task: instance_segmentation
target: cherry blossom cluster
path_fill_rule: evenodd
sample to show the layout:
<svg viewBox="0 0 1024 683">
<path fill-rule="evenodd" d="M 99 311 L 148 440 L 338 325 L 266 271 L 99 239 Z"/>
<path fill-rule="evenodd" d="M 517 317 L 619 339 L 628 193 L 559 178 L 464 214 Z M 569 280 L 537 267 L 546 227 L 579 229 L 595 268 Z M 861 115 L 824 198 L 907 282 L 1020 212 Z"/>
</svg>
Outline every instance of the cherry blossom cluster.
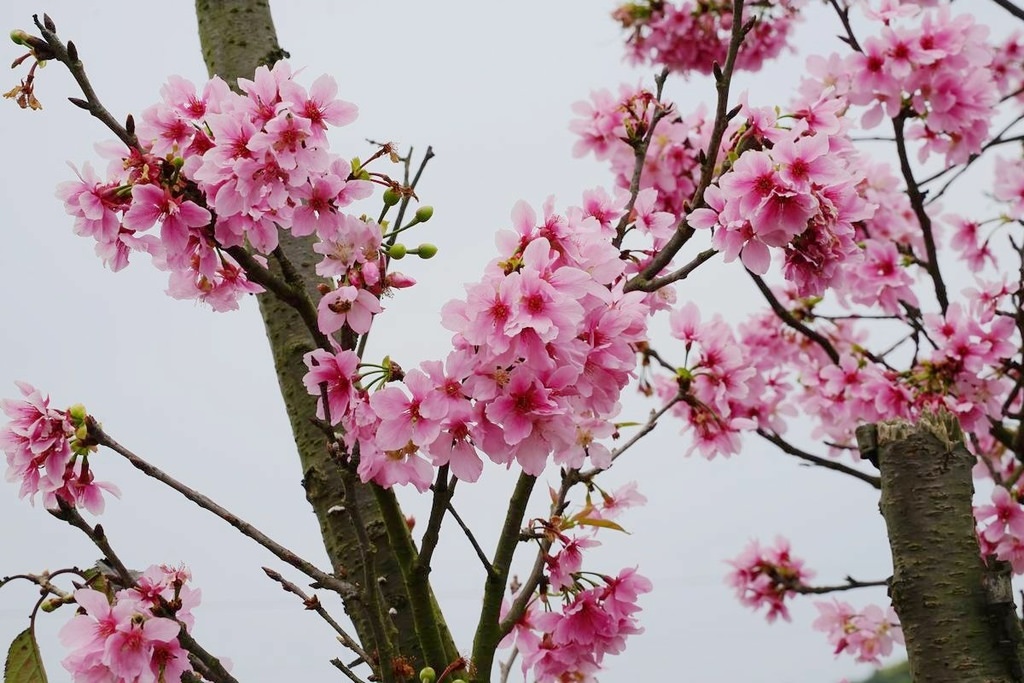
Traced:
<svg viewBox="0 0 1024 683">
<path fill-rule="evenodd" d="M 129 149 L 117 144 L 104 149 L 112 161 L 106 177 L 101 179 L 86 165 L 76 181 L 62 184 L 57 192 L 75 221 L 75 233 L 96 239 L 98 253 L 114 271 L 127 266 L 132 251 L 148 252 L 157 266 L 170 272 L 169 293 L 174 297 L 199 299 L 217 310 L 233 309 L 242 294 L 261 291 L 226 250 L 249 245 L 260 254 L 269 254 L 278 245 L 278 229 L 289 230 L 294 236 L 318 235 L 327 272 L 375 259 L 380 236 L 339 212 L 341 208 L 371 192 L 365 170 L 328 152 L 327 127 L 349 124 L 358 114 L 355 106 L 336 98 L 337 86 L 329 76 L 319 77 L 308 91 L 296 82 L 286 62 L 278 62 L 273 69 L 258 68 L 253 80 L 239 79 L 242 96 L 231 91 L 223 80 L 212 78 L 200 91 L 188 80 L 175 76 L 161 89 L 162 101 L 143 112 L 136 131 L 139 146 Z"/>
<path fill-rule="evenodd" d="M 993 110 L 1001 93 L 998 87 L 1013 88 L 1019 85 L 1016 69 L 1007 67 L 1005 59 L 993 64 L 993 48 L 987 41 L 988 28 L 976 23 L 970 14 L 953 15 L 947 5 L 931 9 L 921 9 L 912 4 L 887 3 L 880 11 L 867 11 L 868 18 L 880 24 L 880 33 L 860 40 L 858 50 L 844 58 L 834 53 L 827 58 L 814 57 L 807 63 L 812 78 L 804 84 L 803 92 L 840 98 L 850 104 L 867 108 L 861 119 L 861 126 L 870 130 L 886 118 L 909 118 L 906 138 L 920 141 L 919 156 L 922 162 L 932 153 L 943 154 L 947 165 L 961 164 L 980 149 L 988 134 Z M 1013 47 L 1018 44 L 1012 40 L 1006 46 Z"/>
<path fill-rule="evenodd" d="M 610 493 L 603 490 L 595 484 L 591 484 L 601 497 L 595 501 L 591 492 L 587 493 L 586 501 L 580 510 L 571 515 L 567 514 L 560 515 L 550 520 L 535 520 L 532 531 L 551 540 L 551 546 L 544 558 L 546 586 L 556 592 L 574 590 L 580 580 L 583 563 L 583 554 L 585 550 L 601 545 L 595 536 L 601 528 L 622 529 L 614 520 L 626 509 L 646 503 L 646 498 L 638 492 L 636 482 L 631 482 Z"/>
<path fill-rule="evenodd" d="M 683 74 L 694 73 L 710 74 L 714 64 L 725 65 L 734 20 L 732 0 L 683 0 L 679 3 L 660 0 L 640 0 L 622 5 L 612 14 L 629 33 L 626 51 L 631 62 L 659 65 Z M 773 0 L 769 2 L 748 3 L 744 6 L 743 21 L 757 20 L 744 39 L 736 61 L 736 69 L 758 71 L 765 62 L 779 55 L 786 47 L 793 25 L 799 18 L 799 11 L 805 0 Z"/>
<path fill-rule="evenodd" d="M 1020 342 L 1013 319 L 995 314 L 995 302 L 1001 299 L 979 291 L 968 307 L 954 302 L 945 315 L 927 314 L 923 316 L 924 328 L 936 347 L 907 369 L 900 371 L 872 361 L 854 347 L 856 337 L 849 340 L 838 363 L 819 360 L 817 373 L 802 372 L 800 379 L 803 390 L 800 400 L 801 407 L 820 422 L 817 434 L 837 443 L 849 443 L 856 425 L 898 417 L 912 418 L 924 411 L 942 408 L 957 416 L 964 429 L 978 435 L 982 446 L 992 443 L 988 435 L 989 419 L 1001 419 L 1004 403 L 1014 383 L 1002 372 L 1003 360 L 1015 354 Z"/>
<path fill-rule="evenodd" d="M 741 431 L 756 428 L 756 422 L 752 420 L 746 406 L 748 400 L 766 390 L 752 362 L 753 358 L 744 355 L 730 327 L 718 316 L 704 322 L 695 303 L 690 302 L 670 312 L 670 333 L 685 344 L 684 365 L 677 370 L 675 376 L 657 375 L 653 378 L 655 392 L 666 403 L 678 399 L 671 411 L 686 423 L 683 432 L 692 437 L 692 444 L 687 454 L 697 451 L 710 460 L 719 455 L 727 456 L 739 452 Z"/>
<path fill-rule="evenodd" d="M 756 610 L 767 607 L 766 619 L 771 623 L 780 617 L 788 621 L 790 617 L 785 600 L 794 596 L 814 573 L 804 567 L 804 562 L 792 556 L 789 541 L 779 536 L 772 547 L 762 547 L 756 540 L 751 542 L 739 557 L 728 562 L 735 569 L 726 576 L 726 583 L 733 587 L 741 604 Z"/>
<path fill-rule="evenodd" d="M 651 582 L 631 569 L 624 569 L 615 577 L 582 570 L 585 550 L 600 544 L 595 537 L 601 528 L 622 529 L 614 520 L 624 509 L 647 502 L 632 482 L 609 494 L 592 482 L 583 505 L 573 513 L 563 513 L 546 520 L 534 520 L 530 527 L 532 532 L 551 542 L 545 557 L 544 572 L 537 595 L 533 597 L 502 646 L 510 646 L 514 642 L 523 658 L 521 664 L 524 675 L 532 669 L 536 681 L 593 680 L 592 674 L 599 670 L 604 656 L 623 651 L 627 636 L 642 632 L 635 619 L 640 607 L 636 604 L 638 596 L 651 590 Z"/>
<path fill-rule="evenodd" d="M 778 126 L 773 111 L 751 110 L 749 135 L 767 140 L 763 149 L 749 149 L 703 194 L 707 208 L 696 209 L 686 218 L 693 228 L 714 230 L 712 242 L 727 262 L 739 257 L 746 268 L 757 274 L 767 273 L 771 260 L 770 248 L 784 249 L 784 277 L 795 284 L 800 297 L 816 296 L 843 283 L 844 264 L 860 253 L 855 241 L 855 224 L 870 218 L 875 209 L 860 196 L 859 186 L 862 176 L 858 168 L 858 157 L 834 116 L 814 122 L 817 128 L 811 128 L 806 118 L 800 118 L 790 130 Z"/>
<path fill-rule="evenodd" d="M 112 596 L 90 588 L 79 589 L 73 594 L 80 611 L 59 632 L 60 641 L 72 652 L 61 662 L 76 683 L 86 683 L 98 681 L 131 681 L 135 683 L 158 683 L 181 680 L 182 674 L 192 670 L 187 654 L 179 644 L 178 636 L 182 628 L 189 632 L 195 622 L 191 611 L 200 603 L 201 592 L 184 584 L 191 579 L 188 569 L 153 565 L 141 575 L 135 587 L 118 591 Z"/>
<path fill-rule="evenodd" d="M 641 88 L 622 86 L 617 97 L 607 90 L 591 92 L 590 102 L 580 101 L 572 106 L 577 117 L 570 122 L 570 130 L 580 137 L 572 151 L 577 158 L 592 152 L 598 160 L 607 160 L 616 186 L 624 190 L 630 187 L 636 161 L 633 143 L 642 139 L 652 124 L 656 108 L 669 106 L 657 101 L 653 93 Z M 706 108 L 702 107 L 688 117 L 670 116 L 659 121 L 643 162 L 640 188 L 656 190 L 657 196 L 656 210 L 678 216 L 684 214 L 684 207 L 696 190 L 700 175 L 699 152 L 707 147 L 711 132 L 712 118 L 707 115 Z"/>
<path fill-rule="evenodd" d="M 90 465 L 90 454 L 96 450 L 88 435 L 87 415 L 83 406 L 77 405 L 65 410 L 51 409 L 49 398 L 30 385 L 18 382 L 17 386 L 23 396 L 22 400 L 0 399 L 0 407 L 10 420 L 0 431 L 0 449 L 5 452 L 7 463 L 6 480 L 20 483 L 19 497 L 28 497 L 34 502 L 35 494 L 41 494 L 43 506 L 51 510 L 58 506 L 58 500 L 73 507 L 82 507 L 94 514 L 101 514 L 104 508 L 103 491 L 120 496 L 118 488 L 111 483 L 96 481 Z"/>
<path fill-rule="evenodd" d="M 1024 509 L 1021 505 L 1020 491 L 997 485 L 993 489 L 991 495 L 991 504 L 974 506 L 974 515 L 979 527 L 978 535 L 982 557 L 993 555 L 1000 560 L 1010 562 L 1015 574 L 1024 574 Z"/>
<path fill-rule="evenodd" d="M 644 632 L 634 616 L 641 608 L 636 604 L 639 596 L 650 591 L 653 584 L 631 568 L 622 570 L 617 576 L 588 574 L 587 579 L 591 587 L 570 592 L 563 601 L 546 600 L 532 602 L 522 619 L 513 627 L 511 637 L 522 658 L 521 666 L 524 674 L 532 669 L 536 683 L 558 683 L 562 681 L 594 681 L 593 674 L 599 670 L 606 655 L 619 653 L 624 650 L 626 637 Z"/>
<path fill-rule="evenodd" d="M 596 192 L 585 195 L 583 204 L 559 216 L 548 203 L 540 220 L 530 206 L 521 202 L 512 211 L 513 229 L 498 234 L 500 257 L 490 264 L 480 282 L 467 286 L 467 298 L 447 303 L 442 312 L 442 324 L 455 333 L 453 350 L 444 361 L 430 361 L 406 372 L 389 360 L 387 366 L 357 374 L 360 362 L 354 353 L 317 351 L 307 355 L 306 386 L 312 395 L 326 399 L 332 423 L 341 423 L 349 452 L 358 453 L 360 478 L 386 486 L 410 483 L 423 491 L 431 484 L 432 466 L 449 465 L 456 476 L 475 482 L 482 469 L 481 451 L 499 465 L 519 464 L 527 474 L 539 475 L 553 455 L 556 465 L 582 468 L 587 458 L 597 467 L 608 466 L 611 452 L 599 440 L 614 434 L 619 395 L 636 365 L 634 346 L 645 338 L 649 295 L 621 291 L 628 267 L 611 243 L 615 233 L 612 223 L 622 215 L 624 201 Z M 651 230 L 652 216 L 641 211 L 634 219 L 639 232 Z M 364 379 L 378 371 L 383 388 L 370 392 Z"/>
<path fill-rule="evenodd" d="M 848 603 L 834 600 L 830 602 L 816 602 L 815 605 L 819 611 L 819 617 L 813 622 L 813 628 L 827 633 L 829 641 L 835 648 L 835 655 L 845 652 L 854 656 L 856 661 L 880 665 L 882 657 L 890 656 L 894 644 L 904 645 L 903 633 L 896 614 L 891 606 L 884 610 L 876 605 L 870 605 L 858 612 Z"/>
<path fill-rule="evenodd" d="M 865 303 L 874 295 L 859 282 L 877 270 L 872 263 L 864 263 L 857 241 L 857 226 L 871 218 L 879 206 L 868 197 L 875 193 L 890 211 L 898 210 L 903 220 L 889 229 L 895 234 L 909 224 L 905 213 L 906 197 L 895 193 L 893 186 L 873 187 L 862 171 L 865 161 L 850 143 L 840 101 L 821 99 L 800 102 L 784 117 L 772 109 L 744 106 L 745 118 L 736 117 L 725 131 L 723 157 L 738 156 L 703 195 L 705 207 L 686 213 L 685 208 L 699 198 L 693 197 L 700 176 L 702 152 L 709 142 L 710 122 L 702 109 L 688 118 L 667 118 L 657 123 L 640 178 L 640 187 L 657 189 L 655 209 L 674 215 L 685 215 L 690 227 L 713 230 L 712 243 L 727 262 L 739 257 L 745 267 L 758 274 L 766 274 L 771 262 L 771 248 L 783 250 L 785 278 L 796 284 L 801 296 L 817 296 L 829 288 L 848 286 Z M 635 163 L 634 144 L 637 132 L 651 125 L 654 104 L 651 93 L 624 88 L 617 99 L 604 90 L 593 94 L 591 103 L 577 103 L 571 128 L 580 138 L 574 151 L 578 156 L 592 151 L 599 159 L 608 159 L 619 187 L 630 187 Z M 903 285 L 908 282 L 899 268 L 892 276 Z M 861 263 L 860 276 L 845 274 Z"/>
</svg>

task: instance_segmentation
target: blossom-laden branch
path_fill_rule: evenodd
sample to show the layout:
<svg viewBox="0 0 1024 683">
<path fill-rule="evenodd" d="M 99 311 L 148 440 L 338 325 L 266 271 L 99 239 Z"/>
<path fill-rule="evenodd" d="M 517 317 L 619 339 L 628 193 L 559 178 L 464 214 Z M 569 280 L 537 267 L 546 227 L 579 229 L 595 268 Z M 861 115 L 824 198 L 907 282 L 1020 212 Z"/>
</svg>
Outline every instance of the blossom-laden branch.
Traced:
<svg viewBox="0 0 1024 683">
<path fill-rule="evenodd" d="M 620 219 L 615 229 L 615 236 L 612 241 L 613 246 L 620 248 L 630 222 L 641 187 L 641 180 L 651 144 L 659 123 L 672 112 L 672 107 L 662 103 L 662 95 L 670 70 L 664 69 L 655 79 L 655 89 L 652 106 L 653 110 L 648 116 L 646 111 L 636 112 L 637 121 L 631 132 L 632 136 L 626 140 L 634 149 L 634 163 L 628 189 L 629 196 Z"/>
<path fill-rule="evenodd" d="M 54 516 L 81 530 L 101 552 L 108 565 L 112 568 L 121 584 L 126 588 L 139 588 L 136 574 L 130 571 L 113 549 L 104 531 L 100 525 L 91 526 L 75 508 L 61 500 L 57 509 L 50 511 Z M 183 648 L 189 652 L 189 658 L 192 664 L 203 676 L 216 683 L 239 683 L 226 669 L 219 660 L 196 642 L 186 629 L 186 622 L 175 621 L 178 628 L 175 635 Z M 161 617 L 167 616 L 174 617 L 174 612 L 169 610 L 165 600 L 159 599 L 154 613 Z M 107 598 L 100 596 L 104 603 Z"/>
<path fill-rule="evenodd" d="M 736 61 L 744 38 L 754 25 L 753 19 L 746 23 L 736 20 L 733 24 L 727 57 L 723 68 L 715 67 L 715 77 L 717 96 L 716 112 L 710 139 L 702 158 L 700 179 L 689 203 L 692 208 L 702 208 L 705 204 L 704 193 L 711 184 L 717 164 L 724 135 L 729 122 L 738 111 L 729 109 L 729 93 Z M 641 289 L 664 269 L 694 234 L 694 230 L 687 222 L 685 218 L 681 218 L 674 234 L 643 269 L 624 286 L 626 291 Z M 732 17 L 743 17 L 744 0 L 734 0 Z"/>
</svg>

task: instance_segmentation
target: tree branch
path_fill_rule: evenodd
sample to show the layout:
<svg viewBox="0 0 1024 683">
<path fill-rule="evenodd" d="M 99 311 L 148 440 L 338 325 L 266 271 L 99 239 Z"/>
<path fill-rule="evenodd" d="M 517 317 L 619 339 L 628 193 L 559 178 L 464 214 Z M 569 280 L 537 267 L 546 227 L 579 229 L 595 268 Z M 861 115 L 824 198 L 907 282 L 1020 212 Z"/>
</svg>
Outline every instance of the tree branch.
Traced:
<svg viewBox="0 0 1024 683">
<path fill-rule="evenodd" d="M 761 277 L 748 269 L 747 271 L 775 313 L 785 324 L 803 335 L 821 347 L 833 363 L 838 364 L 840 359 L 839 354 L 829 340 L 819 333 L 798 320 L 781 304 Z"/>
<path fill-rule="evenodd" d="M 848 576 L 845 579 L 846 583 L 834 586 L 815 586 L 803 585 L 792 589 L 797 593 L 807 595 L 817 595 L 850 590 L 868 587 L 875 587 L 888 586 L 892 579 L 879 580 L 864 582 L 858 581 Z"/>
<path fill-rule="evenodd" d="M 310 577 L 321 587 L 336 592 L 344 598 L 351 598 L 358 590 L 351 584 L 321 570 L 275 541 L 253 526 L 219 505 L 211 499 L 180 482 L 135 454 L 107 435 L 95 420 L 89 417 L 89 438 L 119 454 L 142 473 L 168 486 L 200 507 L 212 513 L 240 531 L 245 536 L 259 544 L 281 560 Z"/>
<path fill-rule="evenodd" d="M 306 609 L 314 611 L 337 633 L 339 641 L 370 666 L 372 659 L 356 640 L 349 635 L 344 629 L 324 608 L 316 596 L 309 596 L 295 584 L 287 580 L 278 572 L 267 567 L 261 567 L 267 576 L 281 585 L 282 589 L 295 595 L 301 599 Z"/>
<path fill-rule="evenodd" d="M 123 585 L 128 588 L 138 587 L 135 577 L 122 561 L 113 549 L 100 525 L 91 526 L 74 507 L 58 498 L 58 509 L 49 511 L 57 518 L 81 530 L 102 553 L 106 561 L 115 572 Z M 217 683 L 239 683 L 225 668 L 218 659 L 207 651 L 194 640 L 182 623 L 178 621 L 179 625 L 178 641 L 185 650 L 189 652 L 191 664 L 205 677 Z M 174 618 L 173 613 L 159 615 Z"/>
<path fill-rule="evenodd" d="M 992 0 L 995 4 L 1004 9 L 1018 19 L 1024 21 L 1024 10 L 1008 0 Z"/>
<path fill-rule="evenodd" d="M 814 455 L 801 450 L 790 444 L 779 436 L 759 428 L 757 434 L 778 447 L 783 452 L 821 467 L 846 474 L 863 481 L 876 489 L 880 489 L 881 485 L 879 477 L 871 475 L 833 460 Z"/>
<path fill-rule="evenodd" d="M 733 0 L 733 22 L 731 36 L 724 69 L 715 68 L 717 99 L 715 120 L 701 171 L 701 176 L 690 203 L 692 209 L 704 207 L 703 193 L 711 183 L 719 154 L 723 137 L 732 113 L 728 108 L 730 86 L 737 56 L 744 38 L 752 26 L 751 21 L 744 24 L 741 20 L 743 13 L 743 0 Z M 636 275 L 625 284 L 624 290 L 628 292 L 637 289 L 641 289 L 663 269 L 668 265 L 675 256 L 694 234 L 694 230 L 682 216 L 675 233 L 640 273 Z"/>
<path fill-rule="evenodd" d="M 83 93 L 85 100 L 71 99 L 72 103 L 84 109 L 101 122 L 131 150 L 141 150 L 136 136 L 118 121 L 113 116 L 101 103 L 87 76 L 83 63 L 78 59 L 77 50 L 70 41 L 67 46 L 58 38 L 55 32 L 47 29 L 37 16 L 33 15 L 34 22 L 57 61 L 65 65 Z"/>
<path fill-rule="evenodd" d="M 520 474 L 510 500 L 507 514 L 503 524 L 493 559 L 491 563 L 493 570 L 486 578 L 481 611 L 474 639 L 472 660 L 476 668 L 473 679 L 474 683 L 484 683 L 489 682 L 496 648 L 503 635 L 500 629 L 499 619 L 501 603 L 507 583 L 509 570 L 519 538 L 521 526 L 536 478 L 525 473 Z"/>
<path fill-rule="evenodd" d="M 932 279 L 937 300 L 943 315 L 947 311 L 949 304 L 946 287 L 940 270 L 931 219 L 925 208 L 924 197 L 914 176 L 907 150 L 904 132 L 907 113 L 901 112 L 892 120 L 895 134 L 897 150 L 902 174 L 907 185 L 907 194 L 916 217 L 921 227 L 926 251 L 927 260 L 925 267 Z"/>
</svg>

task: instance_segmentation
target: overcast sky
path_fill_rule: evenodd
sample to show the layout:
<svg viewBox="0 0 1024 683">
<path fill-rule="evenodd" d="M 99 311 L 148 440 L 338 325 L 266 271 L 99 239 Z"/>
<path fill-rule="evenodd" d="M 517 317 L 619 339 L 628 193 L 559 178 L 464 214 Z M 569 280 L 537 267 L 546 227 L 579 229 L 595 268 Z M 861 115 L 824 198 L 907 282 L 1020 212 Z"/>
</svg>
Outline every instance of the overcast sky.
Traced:
<svg viewBox="0 0 1024 683">
<path fill-rule="evenodd" d="M 0 102 L 0 132 L 7 167 L 0 188 L 0 214 L 5 240 L 0 256 L 0 395 L 15 396 L 14 380 L 27 380 L 51 394 L 58 408 L 82 401 L 116 440 L 237 512 L 289 547 L 326 567 L 317 527 L 299 485 L 300 472 L 254 299 L 236 313 L 220 314 L 164 296 L 165 277 L 141 258 L 118 275 L 103 269 L 89 241 L 77 238 L 52 191 L 72 174 L 65 164 L 96 160 L 92 145 L 111 136 L 63 98 L 77 94 L 59 64 L 39 73 L 40 113 L 21 112 L 12 102 Z M 405 260 L 401 267 L 423 284 L 392 299 L 376 328 L 371 357 L 389 353 L 405 367 L 445 355 L 450 334 L 438 325 L 439 309 L 494 256 L 493 233 L 508 225 L 509 210 L 521 198 L 537 206 L 552 193 L 563 207 L 578 200 L 583 190 L 611 182 L 601 164 L 571 157 L 570 105 L 595 89 L 651 77 L 623 64 L 620 35 L 607 0 L 526 0 L 503 3 L 411 2 L 318 2 L 295 0 L 274 6 L 279 38 L 309 82 L 324 71 L 336 76 L 342 97 L 360 106 L 360 119 L 331 139 L 342 156 L 366 156 L 366 137 L 437 151 L 418 193 L 436 212 L 423 237 L 441 248 L 433 261 Z M 891 568 L 875 492 L 859 481 L 803 467 L 751 439 L 740 456 L 712 462 L 682 456 L 688 444 L 668 420 L 607 477 L 610 488 L 635 478 L 651 503 L 622 519 L 632 535 L 604 536 L 605 546 L 588 557 L 587 568 L 610 573 L 637 564 L 656 589 L 642 600 L 645 634 L 630 640 L 626 653 L 609 661 L 604 680 L 742 681 L 746 683 L 829 683 L 871 672 L 832 655 L 824 635 L 809 628 L 817 613 L 810 599 L 794 602 L 792 623 L 771 625 L 739 605 L 723 582 L 726 564 L 750 539 L 785 534 L 823 583 L 886 578 Z M 116 482 L 125 493 L 101 519 L 111 541 L 131 566 L 187 562 L 204 594 L 194 635 L 211 651 L 231 658 L 239 681 L 339 680 L 327 659 L 341 654 L 331 632 L 261 573 L 260 564 L 288 569 L 222 523 L 149 481 L 112 455 L 99 455 L 93 465 L 98 477 Z M 151 3 L 5 0 L 0 6 L 3 29 L 30 28 L 32 11 L 49 11 L 64 39 L 73 38 L 103 101 L 119 117 L 154 103 L 166 75 L 205 79 L 190 1 Z M 99 554 L 80 534 L 16 497 L 16 486 L 0 483 L 0 575 L 92 563 Z M 470 549 L 453 525 L 446 524 L 434 574 L 435 587 L 461 649 L 469 651 L 483 577 Z M 739 271 L 714 263 L 679 289 L 680 298 L 737 321 L 759 304 Z M 489 549 L 503 513 L 511 480 L 490 468 L 479 484 L 462 486 L 455 503 Z M 802 60 L 789 58 L 739 87 L 751 87 L 751 101 L 770 105 L 798 79 Z M 4 644 L 25 626 L 34 591 L 13 585 L 0 593 L 0 639 Z M 42 645 L 52 680 L 66 680 L 55 632 L 71 615 L 66 610 L 41 617 Z M 816 5 L 796 42 L 808 49 L 837 50 L 834 27 Z M 669 90 L 684 112 L 713 99 L 709 80 L 674 81 Z M 630 396 L 622 416 L 641 419 L 651 406 Z M 844 596 L 857 606 L 885 600 L 883 590 Z M 403 492 L 423 520 L 424 500 Z M 4 92 L 20 77 L 9 73 L 0 83 Z M 19 54 L 10 43 L 0 62 Z"/>
</svg>

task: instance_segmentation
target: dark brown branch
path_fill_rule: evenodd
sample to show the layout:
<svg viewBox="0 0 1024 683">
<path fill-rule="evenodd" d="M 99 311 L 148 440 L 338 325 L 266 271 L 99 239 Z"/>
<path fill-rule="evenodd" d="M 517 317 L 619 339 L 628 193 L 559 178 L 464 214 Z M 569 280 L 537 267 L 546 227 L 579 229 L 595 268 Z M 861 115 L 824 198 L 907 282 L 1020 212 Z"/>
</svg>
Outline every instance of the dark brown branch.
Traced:
<svg viewBox="0 0 1024 683">
<path fill-rule="evenodd" d="M 85 109 L 95 118 L 100 121 L 112 132 L 130 149 L 139 150 L 139 144 L 135 135 L 127 130 L 101 103 L 86 74 L 83 63 L 77 59 L 73 59 L 67 47 L 57 36 L 55 32 L 48 30 L 35 14 L 33 19 L 43 38 L 54 55 L 57 61 L 65 65 L 85 96 Z"/>
<path fill-rule="evenodd" d="M 135 577 L 122 561 L 110 545 L 101 525 L 91 526 L 74 507 L 58 498 L 58 509 L 49 511 L 57 518 L 81 530 L 102 553 L 108 565 L 115 571 L 120 582 L 126 587 L 136 587 L 137 583 Z M 205 677 L 217 683 L 239 683 L 225 668 L 218 659 L 197 643 L 187 631 L 184 625 L 179 622 L 178 642 L 190 655 L 190 662 Z M 158 615 L 173 618 L 173 612 Z"/>
<path fill-rule="evenodd" d="M 700 266 L 718 253 L 716 249 L 710 248 L 701 252 L 688 263 L 680 268 L 672 272 L 660 277 L 656 277 L 636 287 L 639 291 L 654 292 L 668 285 L 686 278 Z"/>
<path fill-rule="evenodd" d="M 486 554 L 465 522 L 449 501 L 447 508 L 449 513 L 460 527 L 466 536 L 488 574 L 492 574 L 494 570 Z"/>
<path fill-rule="evenodd" d="M 717 99 L 715 120 L 702 167 L 699 182 L 690 203 L 693 209 L 704 207 L 704 193 L 712 181 L 724 135 L 732 114 L 728 106 L 731 81 L 738 52 L 745 36 L 753 24 L 748 21 L 745 25 L 740 19 L 743 15 L 743 0 L 733 0 L 733 26 L 725 65 L 723 69 L 715 68 Z M 682 216 L 676 231 L 666 244 L 644 269 L 625 284 L 625 291 L 641 289 L 667 265 L 690 239 L 695 232 Z"/>
<path fill-rule="evenodd" d="M 747 271 L 775 313 L 785 324 L 803 335 L 821 347 L 833 363 L 838 364 L 840 359 L 839 354 L 829 340 L 797 319 L 781 304 L 761 277 L 751 271 Z"/>
<path fill-rule="evenodd" d="M 356 640 L 349 635 L 344 629 L 324 608 L 316 596 L 309 596 L 295 584 L 287 580 L 278 572 L 267 567 L 261 567 L 267 576 L 281 585 L 282 589 L 295 595 L 301 599 L 306 609 L 314 611 L 337 633 L 338 639 L 341 644 L 350 649 L 358 657 L 368 664 L 372 663 L 372 659 Z"/>
<path fill-rule="evenodd" d="M 431 508 L 428 520 L 420 546 L 420 550 L 417 560 L 417 564 L 429 570 L 433 553 L 439 540 L 439 535 L 444 516 L 454 493 L 454 486 L 457 480 L 453 479 L 451 487 L 448 483 L 449 464 L 445 464 L 439 468 L 432 490 L 433 494 Z"/>
<path fill-rule="evenodd" d="M 759 428 L 757 434 L 777 447 L 784 452 L 788 454 L 821 467 L 846 474 L 865 482 L 877 489 L 881 488 L 880 478 L 861 471 L 833 460 L 814 455 L 797 448 L 776 434 L 767 431 Z"/>
<path fill-rule="evenodd" d="M 849 7 L 841 7 L 836 0 L 829 0 L 830 5 L 834 8 L 844 28 L 846 35 L 839 38 L 849 45 L 854 50 L 858 52 L 862 52 L 862 48 L 856 38 L 849 20 Z"/>
<path fill-rule="evenodd" d="M 106 434 L 92 418 L 89 418 L 89 434 L 97 443 L 110 449 L 122 456 L 137 469 L 152 478 L 168 486 L 189 500 L 220 518 L 269 551 L 281 560 L 310 577 L 322 587 L 336 592 L 347 600 L 358 591 L 353 585 L 321 570 L 270 538 L 250 524 L 224 508 L 206 496 L 185 485 L 141 458 Z"/>
<path fill-rule="evenodd" d="M 1004 9 L 1018 19 L 1024 21 L 1024 10 L 1008 0 L 992 0 L 995 4 Z"/>
<path fill-rule="evenodd" d="M 926 210 L 923 195 L 915 178 L 908 154 L 904 132 L 907 116 L 907 112 L 901 112 L 893 120 L 898 155 L 902 174 L 907 186 L 907 192 L 912 208 L 921 228 L 926 251 L 927 261 L 924 265 L 933 282 L 937 300 L 943 315 L 947 311 L 949 304 L 947 292 L 938 262 L 937 249 L 931 219 Z"/>
<path fill-rule="evenodd" d="M 888 586 L 891 579 L 880 580 L 864 582 L 858 581 L 849 576 L 845 578 L 846 583 L 833 586 L 816 586 L 802 585 L 793 589 L 797 594 L 812 595 L 818 595 L 869 587 L 877 587 Z"/>
<path fill-rule="evenodd" d="M 353 671 L 338 658 L 334 658 L 328 661 L 337 668 L 350 679 L 354 683 L 364 683 Z"/>
</svg>

